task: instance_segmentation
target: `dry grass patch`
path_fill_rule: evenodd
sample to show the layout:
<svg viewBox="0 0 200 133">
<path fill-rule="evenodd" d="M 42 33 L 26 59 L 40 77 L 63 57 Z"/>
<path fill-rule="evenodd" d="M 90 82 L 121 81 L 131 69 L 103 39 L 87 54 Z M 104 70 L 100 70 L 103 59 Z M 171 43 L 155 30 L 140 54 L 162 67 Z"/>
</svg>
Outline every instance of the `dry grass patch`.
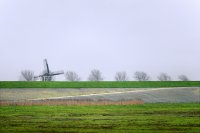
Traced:
<svg viewBox="0 0 200 133">
<path fill-rule="evenodd" d="M 113 101 L 104 99 L 100 99 L 97 101 L 95 101 L 91 99 L 85 99 L 83 100 L 77 99 L 73 100 L 40 100 L 26 101 L 22 101 L 18 102 L 14 101 L 0 101 L 0 106 L 14 105 L 16 106 L 20 105 L 18 106 L 24 106 L 41 105 L 79 105 L 77 106 L 84 105 L 136 105 L 145 103 L 141 100 L 135 100 Z"/>
</svg>

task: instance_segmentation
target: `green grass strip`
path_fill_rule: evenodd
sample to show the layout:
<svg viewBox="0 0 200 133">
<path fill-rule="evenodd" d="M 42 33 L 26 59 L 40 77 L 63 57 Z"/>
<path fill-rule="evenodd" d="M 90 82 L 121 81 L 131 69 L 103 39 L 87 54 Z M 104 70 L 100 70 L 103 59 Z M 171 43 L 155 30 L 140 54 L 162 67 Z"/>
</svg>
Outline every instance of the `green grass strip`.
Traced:
<svg viewBox="0 0 200 133">
<path fill-rule="evenodd" d="M 124 82 L 108 81 L 95 82 L 85 81 L 76 82 L 58 81 L 47 82 L 37 81 L 33 81 L 29 82 L 25 81 L 1 81 L 0 84 L 0 88 L 151 88 L 170 87 L 200 87 L 200 81 L 146 81 L 142 82 L 136 81 L 128 81 Z"/>
</svg>

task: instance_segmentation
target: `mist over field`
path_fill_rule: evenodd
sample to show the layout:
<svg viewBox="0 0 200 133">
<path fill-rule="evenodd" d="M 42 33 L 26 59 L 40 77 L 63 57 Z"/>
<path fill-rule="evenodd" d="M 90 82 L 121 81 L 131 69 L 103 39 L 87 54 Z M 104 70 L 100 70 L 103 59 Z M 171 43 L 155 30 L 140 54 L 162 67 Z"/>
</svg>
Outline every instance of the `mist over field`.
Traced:
<svg viewBox="0 0 200 133">
<path fill-rule="evenodd" d="M 200 131 L 200 61 L 200 0 L 0 0 L 0 121 L 0 133 L 43 132 L 98 132 L 96 133 L 141 132 L 149 133 L 156 132 L 171 132 L 194 133 Z"/>
</svg>

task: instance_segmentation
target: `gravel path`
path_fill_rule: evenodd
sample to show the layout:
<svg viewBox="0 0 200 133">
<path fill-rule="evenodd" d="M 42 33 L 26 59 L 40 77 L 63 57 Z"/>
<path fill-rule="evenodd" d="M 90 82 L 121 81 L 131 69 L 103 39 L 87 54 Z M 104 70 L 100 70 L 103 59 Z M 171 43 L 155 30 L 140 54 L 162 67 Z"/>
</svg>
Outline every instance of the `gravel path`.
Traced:
<svg viewBox="0 0 200 133">
<path fill-rule="evenodd" d="M 146 103 L 168 102 L 200 102 L 200 87 L 178 87 L 176 88 L 87 88 L 69 89 L 59 88 L 61 89 L 48 88 L 20 89 L 0 89 L 0 101 L 2 102 L 11 101 L 9 102 L 27 101 L 31 101 L 52 100 L 79 100 L 77 101 L 84 100 L 99 101 L 103 100 L 112 101 L 119 101 L 136 100 L 140 100 L 145 102 Z"/>
<path fill-rule="evenodd" d="M 136 93 L 141 92 L 139 93 L 146 92 L 161 90 L 169 90 L 174 89 L 172 90 L 177 89 L 185 89 L 184 87 L 182 88 L 154 88 L 144 89 L 129 91 L 114 92 L 106 93 L 92 94 L 83 95 L 69 96 L 56 97 L 44 98 L 30 99 L 28 100 L 38 100 L 53 99 L 59 99 L 74 98 L 81 97 L 96 96 L 111 95 L 115 94 L 119 94 L 132 93 Z"/>
</svg>

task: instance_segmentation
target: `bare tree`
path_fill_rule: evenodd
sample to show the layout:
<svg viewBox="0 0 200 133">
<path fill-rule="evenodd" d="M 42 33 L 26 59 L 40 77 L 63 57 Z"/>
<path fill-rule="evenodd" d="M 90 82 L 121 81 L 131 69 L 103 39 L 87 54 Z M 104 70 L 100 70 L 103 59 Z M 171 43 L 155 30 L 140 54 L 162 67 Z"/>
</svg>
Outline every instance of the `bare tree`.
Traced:
<svg viewBox="0 0 200 133">
<path fill-rule="evenodd" d="M 93 81 L 102 81 L 103 79 L 102 75 L 100 71 L 96 69 L 92 70 L 88 78 L 88 80 Z"/>
<path fill-rule="evenodd" d="M 189 78 L 185 75 L 179 75 L 178 78 L 180 81 L 189 81 Z"/>
<path fill-rule="evenodd" d="M 25 70 L 21 71 L 21 79 L 27 81 L 33 81 L 34 79 L 34 72 L 30 70 Z"/>
<path fill-rule="evenodd" d="M 167 74 L 166 73 L 162 73 L 158 76 L 158 80 L 163 81 L 171 81 L 171 77 Z"/>
<path fill-rule="evenodd" d="M 65 76 L 66 80 L 71 81 L 80 81 L 80 78 L 77 73 L 76 73 L 72 71 L 67 71 L 65 74 Z"/>
<path fill-rule="evenodd" d="M 128 79 L 127 73 L 125 72 L 117 72 L 115 76 L 115 80 L 118 81 L 127 81 Z"/>
<path fill-rule="evenodd" d="M 144 72 L 140 71 L 136 71 L 138 72 L 135 72 L 134 77 L 136 80 L 141 81 L 146 81 L 150 80 L 150 76 L 148 76 L 148 74 Z"/>
</svg>

